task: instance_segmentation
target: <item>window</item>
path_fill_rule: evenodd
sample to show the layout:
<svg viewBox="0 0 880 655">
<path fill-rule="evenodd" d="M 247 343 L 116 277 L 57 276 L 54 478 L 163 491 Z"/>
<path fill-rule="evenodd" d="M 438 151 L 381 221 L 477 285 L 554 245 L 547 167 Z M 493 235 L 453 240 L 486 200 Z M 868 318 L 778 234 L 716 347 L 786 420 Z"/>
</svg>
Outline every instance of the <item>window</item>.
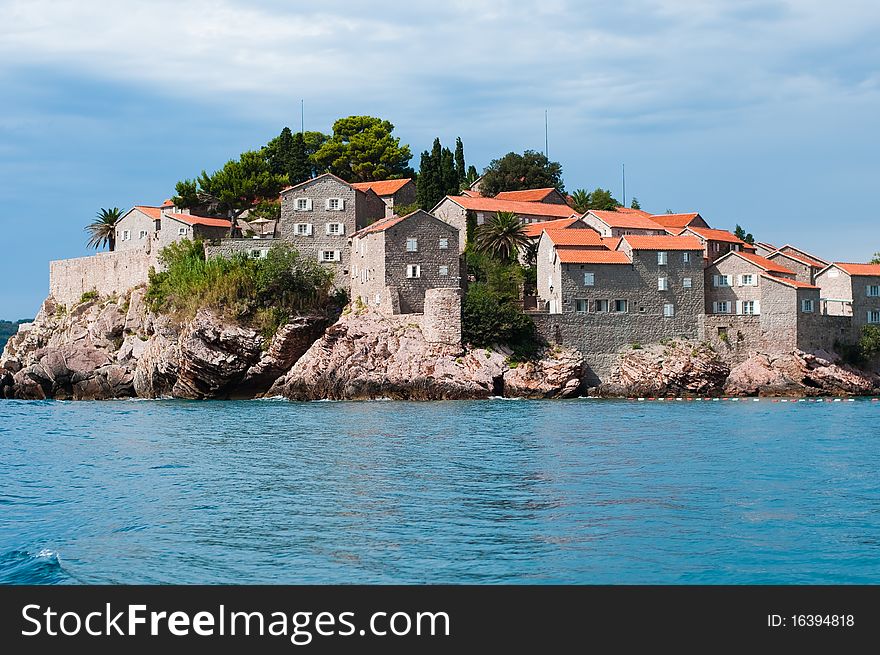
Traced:
<svg viewBox="0 0 880 655">
<path fill-rule="evenodd" d="M 480 212 L 476 212 L 476 224 L 479 225 L 483 225 L 485 221 L 484 213 Z"/>
<path fill-rule="evenodd" d="M 757 313 L 756 308 L 756 301 L 741 301 L 741 309 L 740 313 L 744 315 L 753 315 Z"/>
<path fill-rule="evenodd" d="M 689 264 L 690 262 L 690 252 L 683 252 L 682 256 L 682 260 L 684 264 Z"/>
<path fill-rule="evenodd" d="M 407 265 L 406 272 L 406 277 L 410 279 L 420 278 L 420 265 L 415 264 L 413 265 Z"/>
<path fill-rule="evenodd" d="M 744 274 L 740 276 L 740 286 L 756 286 L 755 278 L 754 274 Z"/>
<path fill-rule="evenodd" d="M 311 236 L 313 232 L 312 228 L 312 224 L 308 223 L 296 223 L 295 226 L 295 234 L 299 236 Z"/>
<path fill-rule="evenodd" d="M 712 245 L 712 248 L 714 252 L 721 252 L 722 248 L 722 244 L 718 242 L 714 242 Z"/>
<path fill-rule="evenodd" d="M 328 198 L 326 202 L 325 206 L 327 210 L 334 211 L 342 211 L 344 208 L 344 200 L 340 198 Z"/>
<path fill-rule="evenodd" d="M 376 305 L 380 305 L 381 303 L 381 292 L 380 292 L 376 294 L 375 299 L 375 303 Z"/>
<path fill-rule="evenodd" d="M 418 240 L 415 238 L 408 238 L 406 241 L 406 248 L 407 252 L 418 252 Z"/>
<path fill-rule="evenodd" d="M 814 309 L 814 301 L 811 299 L 804 299 L 802 302 L 802 313 L 813 313 Z"/>
<path fill-rule="evenodd" d="M 575 311 L 578 313 L 587 313 L 589 306 L 589 301 L 585 299 L 575 299 Z"/>
<path fill-rule="evenodd" d="M 726 275 L 713 275 L 713 287 L 730 287 L 730 276 Z"/>
<path fill-rule="evenodd" d="M 336 222 L 338 223 L 326 223 L 326 235 L 340 235 L 344 234 L 344 224 Z"/>
<path fill-rule="evenodd" d="M 178 235 L 181 236 L 185 236 L 187 233 L 188 229 L 185 227 L 179 227 L 178 231 Z"/>
<path fill-rule="evenodd" d="M 674 306 L 672 303 L 666 303 L 663 307 L 663 313 L 664 317 L 673 317 L 675 313 Z"/>
<path fill-rule="evenodd" d="M 312 203 L 311 199 L 307 198 L 296 198 L 294 206 L 296 211 L 310 211 L 312 208 Z"/>
<path fill-rule="evenodd" d="M 880 297 L 880 285 L 867 285 L 867 297 Z"/>
<path fill-rule="evenodd" d="M 628 301 L 624 299 L 619 299 L 614 301 L 614 312 L 623 313 L 628 312 Z"/>
<path fill-rule="evenodd" d="M 160 231 L 161 229 L 161 219 L 155 219 L 155 231 Z"/>
<path fill-rule="evenodd" d="M 718 301 L 713 303 L 713 313 L 720 314 L 726 314 L 730 313 L 730 301 Z"/>
<path fill-rule="evenodd" d="M 268 253 L 268 249 L 254 249 L 250 251 L 251 257 L 255 259 L 265 259 Z"/>
<path fill-rule="evenodd" d="M 600 313 L 607 313 L 609 308 L 609 300 L 596 300 L 594 304 L 595 308 L 595 312 Z"/>
<path fill-rule="evenodd" d="M 322 250 L 321 253 L 321 261 L 326 262 L 336 262 L 341 260 L 340 251 L 336 250 Z"/>
<path fill-rule="evenodd" d="M 880 310 L 869 310 L 867 313 L 867 322 L 873 324 L 880 323 Z"/>
<path fill-rule="evenodd" d="M 439 267 L 439 275 L 442 276 L 448 276 L 448 266 L 444 265 L 440 266 Z"/>
<path fill-rule="evenodd" d="M 125 241 L 130 239 L 130 231 L 125 229 L 122 233 L 122 240 Z"/>
<path fill-rule="evenodd" d="M 667 263 L 667 252 L 665 251 L 658 251 L 657 254 L 657 261 L 658 265 L 666 265 Z"/>
<path fill-rule="evenodd" d="M 584 272 L 584 286 L 594 286 L 595 282 L 595 274 L 592 272 Z"/>
<path fill-rule="evenodd" d="M 668 281 L 668 277 L 658 277 L 658 291 L 667 291 L 669 288 Z"/>
<path fill-rule="evenodd" d="M 439 249 L 448 249 L 448 238 L 440 238 L 439 241 Z"/>
<path fill-rule="evenodd" d="M 687 289 L 693 288 L 692 287 L 692 278 L 688 277 L 686 277 L 682 279 L 682 288 Z"/>
<path fill-rule="evenodd" d="M 147 237 L 148 232 L 145 230 L 141 230 L 139 234 L 139 239 L 143 239 Z"/>
</svg>

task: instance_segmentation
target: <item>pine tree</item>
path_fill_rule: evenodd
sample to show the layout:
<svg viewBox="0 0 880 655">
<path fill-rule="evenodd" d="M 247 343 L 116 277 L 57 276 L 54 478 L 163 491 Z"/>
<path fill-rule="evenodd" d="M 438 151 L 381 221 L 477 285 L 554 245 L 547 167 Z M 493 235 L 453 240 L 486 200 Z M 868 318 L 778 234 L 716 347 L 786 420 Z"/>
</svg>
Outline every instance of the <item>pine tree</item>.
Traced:
<svg viewBox="0 0 880 655">
<path fill-rule="evenodd" d="M 455 156 L 455 168 L 457 176 L 457 181 L 459 186 L 465 180 L 467 173 L 465 165 L 465 161 L 463 148 L 463 144 L 460 137 L 456 137 Z"/>
<path fill-rule="evenodd" d="M 304 138 L 302 133 L 296 133 L 293 137 L 290 162 L 290 166 L 287 172 L 290 184 L 294 185 L 307 180 L 311 177 L 311 167 L 306 150 Z"/>
<path fill-rule="evenodd" d="M 641 207 L 637 198 L 633 196 L 631 203 L 631 208 L 634 209 L 640 210 L 642 208 Z"/>
</svg>

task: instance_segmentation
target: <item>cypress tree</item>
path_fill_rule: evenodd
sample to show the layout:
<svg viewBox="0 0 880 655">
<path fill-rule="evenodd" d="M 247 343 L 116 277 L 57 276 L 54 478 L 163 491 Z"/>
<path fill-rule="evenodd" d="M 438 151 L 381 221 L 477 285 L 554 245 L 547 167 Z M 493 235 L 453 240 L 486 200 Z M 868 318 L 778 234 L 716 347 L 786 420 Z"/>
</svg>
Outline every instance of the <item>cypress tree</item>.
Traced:
<svg viewBox="0 0 880 655">
<path fill-rule="evenodd" d="M 294 185 L 309 179 L 311 175 L 311 168 L 306 151 L 305 142 L 302 133 L 297 133 L 293 136 L 291 148 L 290 166 L 287 172 L 290 184 Z"/>
<path fill-rule="evenodd" d="M 443 148 L 441 152 L 440 168 L 441 172 L 441 181 L 440 192 L 438 200 L 446 195 L 457 195 L 459 188 L 459 184 L 452 151 L 447 148 Z"/>
<path fill-rule="evenodd" d="M 433 207 L 431 200 L 436 195 L 435 186 L 436 175 L 435 175 L 431 153 L 425 151 L 421 153 L 420 164 L 420 168 L 417 181 L 417 202 L 422 209 L 429 210 Z"/>
<path fill-rule="evenodd" d="M 464 154 L 463 149 L 463 144 L 460 137 L 456 137 L 455 156 L 455 167 L 457 178 L 458 186 L 466 179 L 466 171 Z"/>
</svg>

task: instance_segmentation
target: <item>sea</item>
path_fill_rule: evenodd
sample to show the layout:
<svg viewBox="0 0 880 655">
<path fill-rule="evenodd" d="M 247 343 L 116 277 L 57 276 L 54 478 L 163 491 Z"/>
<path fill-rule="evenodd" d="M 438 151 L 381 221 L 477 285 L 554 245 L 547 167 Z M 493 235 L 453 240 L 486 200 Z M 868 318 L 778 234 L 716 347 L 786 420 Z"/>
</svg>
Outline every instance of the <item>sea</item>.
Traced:
<svg viewBox="0 0 880 655">
<path fill-rule="evenodd" d="M 430 402 L 343 402 L 124 400 L 96 402 L 0 401 L 0 584 L 307 583 L 647 584 L 848 584 L 880 582 L 880 401 L 861 398 L 830 400 L 505 400 Z"/>
</svg>

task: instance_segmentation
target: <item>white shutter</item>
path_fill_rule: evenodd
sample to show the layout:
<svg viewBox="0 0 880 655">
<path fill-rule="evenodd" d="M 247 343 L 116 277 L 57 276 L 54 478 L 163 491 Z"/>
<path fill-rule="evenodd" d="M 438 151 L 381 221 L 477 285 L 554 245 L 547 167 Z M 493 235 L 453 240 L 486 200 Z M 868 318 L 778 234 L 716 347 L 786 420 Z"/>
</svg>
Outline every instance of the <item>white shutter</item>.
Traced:
<svg viewBox="0 0 880 655">
<path fill-rule="evenodd" d="M 753 312 L 756 316 L 760 314 L 760 301 L 756 300 L 754 303 Z"/>
<path fill-rule="evenodd" d="M 339 235 L 344 235 L 345 233 L 345 227 L 344 223 L 339 223 Z"/>
<path fill-rule="evenodd" d="M 719 303 L 717 301 L 712 303 L 712 310 L 715 314 L 719 313 L 718 307 Z"/>
<path fill-rule="evenodd" d="M 312 199 L 308 198 L 306 200 L 306 209 L 310 211 L 313 209 Z"/>
<path fill-rule="evenodd" d="M 738 315 L 742 315 L 743 313 L 743 308 L 742 301 L 736 301 L 736 314 Z"/>
<path fill-rule="evenodd" d="M 306 232 L 307 236 L 312 236 L 313 234 L 313 226 L 311 223 L 307 224 Z"/>
<path fill-rule="evenodd" d="M 719 275 L 713 275 L 713 287 L 717 288 L 720 286 Z"/>
<path fill-rule="evenodd" d="M 341 251 L 337 250 L 333 250 L 334 256 L 334 261 L 341 261 Z"/>
<path fill-rule="evenodd" d="M 330 223 L 326 223 L 325 226 L 325 233 L 326 235 L 330 235 L 331 233 L 330 228 L 331 224 Z"/>
<path fill-rule="evenodd" d="M 343 211 L 345 206 L 345 199 L 341 198 L 339 200 L 338 211 Z"/>
</svg>

